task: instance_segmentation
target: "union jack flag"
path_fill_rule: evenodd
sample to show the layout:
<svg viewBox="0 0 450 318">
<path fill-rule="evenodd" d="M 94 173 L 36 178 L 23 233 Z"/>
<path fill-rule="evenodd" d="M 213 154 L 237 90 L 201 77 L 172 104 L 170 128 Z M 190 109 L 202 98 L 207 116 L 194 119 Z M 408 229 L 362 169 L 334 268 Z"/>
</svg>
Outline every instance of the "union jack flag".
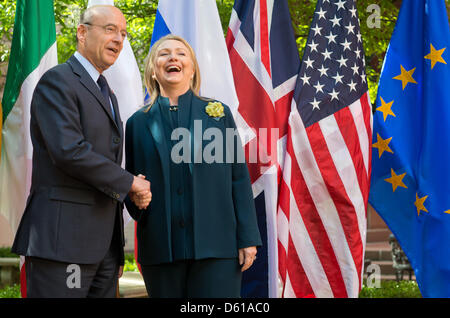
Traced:
<svg viewBox="0 0 450 318">
<path fill-rule="evenodd" d="M 258 253 L 258 260 L 248 273 L 244 273 L 243 296 L 294 297 L 357 297 L 362 283 L 366 228 L 366 214 L 370 180 L 372 115 L 368 92 L 362 43 L 356 6 L 353 0 L 318 0 L 302 62 L 300 63 L 291 24 L 287 1 L 262 0 L 244 1 L 236 0 L 230 22 L 227 41 L 239 103 L 237 122 L 244 132 L 246 154 L 251 154 L 254 148 L 271 159 L 267 162 L 258 157 L 256 164 L 247 156 L 261 233 L 266 244 Z"/>
<path fill-rule="evenodd" d="M 235 117 L 245 148 L 246 157 L 251 178 L 261 235 L 264 243 L 258 251 L 258 258 L 252 267 L 244 273 L 242 297 L 276 297 L 278 282 L 277 246 L 277 222 L 276 218 L 279 186 L 281 175 L 280 158 L 285 152 L 284 147 L 288 126 L 288 118 L 291 106 L 291 102 L 300 65 L 300 61 L 291 22 L 287 1 L 261 0 L 242 1 L 236 0 L 230 20 L 228 33 L 226 38 L 239 104 Z"/>
</svg>

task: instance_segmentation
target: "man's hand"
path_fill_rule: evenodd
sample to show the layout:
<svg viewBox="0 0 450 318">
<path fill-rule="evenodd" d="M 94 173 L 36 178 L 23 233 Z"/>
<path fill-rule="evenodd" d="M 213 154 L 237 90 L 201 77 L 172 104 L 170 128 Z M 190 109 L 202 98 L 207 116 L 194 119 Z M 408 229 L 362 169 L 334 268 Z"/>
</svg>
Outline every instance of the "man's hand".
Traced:
<svg viewBox="0 0 450 318">
<path fill-rule="evenodd" d="M 150 182 L 146 180 L 145 181 L 145 176 L 141 174 L 137 175 L 139 176 L 134 176 L 133 182 L 131 187 L 130 192 L 134 192 L 135 193 L 147 191 L 150 192 Z"/>
<path fill-rule="evenodd" d="M 256 258 L 257 249 L 256 246 L 251 246 L 253 247 L 248 247 L 239 249 L 239 263 L 242 267 L 240 272 L 243 272 L 252 266 L 253 263 Z"/>
<path fill-rule="evenodd" d="M 152 196 L 150 189 L 150 182 L 144 179 L 146 177 L 140 174 L 136 177 L 135 175 L 131 189 L 129 193 L 130 198 L 135 204 L 139 209 L 146 209 L 150 203 Z"/>
</svg>

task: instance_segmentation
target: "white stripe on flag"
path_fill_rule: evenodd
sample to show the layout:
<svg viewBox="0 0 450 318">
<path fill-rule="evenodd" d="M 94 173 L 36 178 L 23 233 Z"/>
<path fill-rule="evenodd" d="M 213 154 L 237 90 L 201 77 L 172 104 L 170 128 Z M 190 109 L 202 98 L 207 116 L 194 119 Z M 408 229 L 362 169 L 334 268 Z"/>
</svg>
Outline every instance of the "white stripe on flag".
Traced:
<svg viewBox="0 0 450 318">
<path fill-rule="evenodd" d="M 258 36 L 255 36 L 255 51 L 252 49 L 242 33 L 238 30 L 233 46 L 252 74 L 264 89 L 268 95 L 273 104 L 275 101 L 275 96 L 274 96 L 272 80 L 267 72 L 264 65 L 261 61 L 261 57 L 257 55 L 254 51 L 261 52 L 257 49 L 257 41 L 259 44 Z"/>
<path fill-rule="evenodd" d="M 296 74 L 286 81 L 281 84 L 275 88 L 274 89 L 274 98 L 275 102 L 286 95 L 287 94 L 293 91 L 295 88 L 296 83 L 298 75 Z"/>
<path fill-rule="evenodd" d="M 335 205 L 326 187 L 319 168 L 315 160 L 305 128 L 298 112 L 292 112 L 289 121 L 292 128 L 292 141 L 297 163 L 303 175 L 310 194 L 332 246 L 337 260 L 339 264 L 346 287 L 347 292 L 352 291 L 353 282 L 358 279 L 356 271 L 352 270 L 352 263 L 354 268 L 354 264 L 352 255 Z"/>
<path fill-rule="evenodd" d="M 290 155 L 287 152 L 286 157 L 285 168 L 283 172 L 284 181 L 288 187 L 289 191 L 289 210 L 290 208 L 289 232 L 298 255 L 288 255 L 288 258 L 298 257 L 301 263 L 316 297 L 333 297 L 333 293 L 324 269 L 316 251 L 307 229 L 303 221 L 295 200 L 291 186 L 291 179 L 292 173 L 291 168 L 292 164 Z"/>
<path fill-rule="evenodd" d="M 356 213 L 358 222 L 359 234 L 363 243 L 365 240 L 365 231 L 366 227 L 365 214 L 365 206 L 360 187 L 358 185 L 358 180 L 353 162 L 334 116 L 329 116 L 323 119 L 319 123 L 322 133 L 335 167 L 344 186 L 346 194 L 349 198 Z M 343 276 L 348 278 L 345 281 L 347 288 L 348 297 L 356 297 L 355 292 L 359 292 L 359 278 L 357 274 L 359 269 L 357 270 L 354 261 L 350 262 L 346 259 L 345 263 L 340 263 Z"/>
<path fill-rule="evenodd" d="M 265 195 L 266 219 L 267 233 L 268 270 L 269 274 L 268 282 L 269 290 L 269 297 L 276 297 L 276 291 L 278 288 L 278 264 L 277 234 L 277 217 L 276 213 L 277 207 L 277 203 L 276 196 L 270 194 L 277 193 L 278 189 L 277 184 L 277 173 L 276 166 L 271 166 L 261 177 L 252 184 L 254 198 L 263 191 Z"/>
<path fill-rule="evenodd" d="M 329 116 L 318 122 L 326 142 L 335 167 L 345 188 L 346 193 L 350 199 L 357 215 L 360 234 L 362 239 L 365 238 L 365 234 L 366 224 L 364 199 L 362 194 L 361 189 L 358 185 L 358 179 L 352 159 L 334 116 Z"/>
<path fill-rule="evenodd" d="M 233 9 L 231 13 L 229 25 L 228 27 L 229 29 L 232 33 L 234 38 L 236 39 L 238 35 L 241 23 L 237 14 L 235 10 Z"/>
<path fill-rule="evenodd" d="M 280 294 L 280 297 L 289 298 L 296 298 L 296 295 L 294 290 L 292 287 L 291 281 L 288 272 L 286 275 L 286 281 L 284 290 L 284 294 L 281 296 Z"/>
<path fill-rule="evenodd" d="M 364 119 L 364 115 L 362 107 L 361 99 L 359 99 L 353 103 L 348 107 L 353 117 L 358 135 L 359 139 L 360 147 L 362 152 L 366 173 L 368 176 L 369 172 L 369 158 L 370 152 L 369 152 L 371 145 L 369 145 L 369 137 L 367 131 L 366 125 Z M 370 94 L 366 94 L 367 96 Z"/>
</svg>

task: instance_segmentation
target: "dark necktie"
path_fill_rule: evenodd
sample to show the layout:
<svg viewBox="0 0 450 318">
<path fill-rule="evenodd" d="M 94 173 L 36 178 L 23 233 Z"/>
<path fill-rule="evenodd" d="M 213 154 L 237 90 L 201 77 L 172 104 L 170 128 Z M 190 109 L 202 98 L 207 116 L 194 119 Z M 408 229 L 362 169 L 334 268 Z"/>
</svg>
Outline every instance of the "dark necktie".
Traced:
<svg viewBox="0 0 450 318">
<path fill-rule="evenodd" d="M 110 96 L 109 92 L 110 92 L 109 86 L 107 82 L 105 77 L 102 75 L 100 75 L 97 81 L 98 84 L 100 88 L 101 92 L 104 97 L 106 102 L 110 105 L 113 118 L 115 121 L 115 113 L 112 105 L 110 101 Z"/>
</svg>

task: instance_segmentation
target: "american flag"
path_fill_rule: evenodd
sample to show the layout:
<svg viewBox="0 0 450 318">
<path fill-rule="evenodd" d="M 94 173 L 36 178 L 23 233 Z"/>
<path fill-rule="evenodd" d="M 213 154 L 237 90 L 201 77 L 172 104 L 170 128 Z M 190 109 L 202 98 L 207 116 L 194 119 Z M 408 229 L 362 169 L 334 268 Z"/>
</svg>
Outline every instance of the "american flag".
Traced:
<svg viewBox="0 0 450 318">
<path fill-rule="evenodd" d="M 370 172 L 372 127 L 372 115 L 368 92 L 362 43 L 356 6 L 353 0 L 319 0 L 314 15 L 301 67 L 294 63 L 292 47 L 295 41 L 285 37 L 283 42 L 274 43 L 278 32 L 285 32 L 293 28 L 283 23 L 284 29 L 272 21 L 291 21 L 286 1 L 250 1 L 236 1 L 235 9 L 238 22 L 230 25 L 232 36 L 228 34 L 230 56 L 240 105 L 238 111 L 244 123 L 254 129 L 262 127 L 279 129 L 279 137 L 275 148 L 255 133 L 257 144 L 273 156 L 271 169 L 266 170 L 249 165 L 257 207 L 259 194 L 264 193 L 263 209 L 266 222 L 268 271 L 268 297 L 357 297 L 362 283 L 366 228 L 366 217 Z M 272 78 L 271 86 L 257 76 L 262 69 L 267 71 L 267 76 Z M 262 39 L 267 36 L 269 44 L 266 48 L 256 40 L 258 35 Z M 253 77 L 242 75 L 246 67 Z M 289 67 L 279 69 L 280 60 Z M 285 80 L 274 82 L 275 74 Z M 241 23 L 242 17 L 253 22 Z M 250 52 L 248 47 L 260 49 Z M 258 276 L 253 272 L 253 281 Z M 267 102 L 261 102 L 268 95 Z"/>
<path fill-rule="evenodd" d="M 357 297 L 362 284 L 366 230 L 366 216 L 370 179 L 372 123 L 372 113 L 369 99 L 362 43 L 356 6 L 354 0 L 319 0 L 314 15 L 292 103 L 286 149 L 278 212 L 279 272 L 283 282 L 283 297 Z"/>
</svg>

